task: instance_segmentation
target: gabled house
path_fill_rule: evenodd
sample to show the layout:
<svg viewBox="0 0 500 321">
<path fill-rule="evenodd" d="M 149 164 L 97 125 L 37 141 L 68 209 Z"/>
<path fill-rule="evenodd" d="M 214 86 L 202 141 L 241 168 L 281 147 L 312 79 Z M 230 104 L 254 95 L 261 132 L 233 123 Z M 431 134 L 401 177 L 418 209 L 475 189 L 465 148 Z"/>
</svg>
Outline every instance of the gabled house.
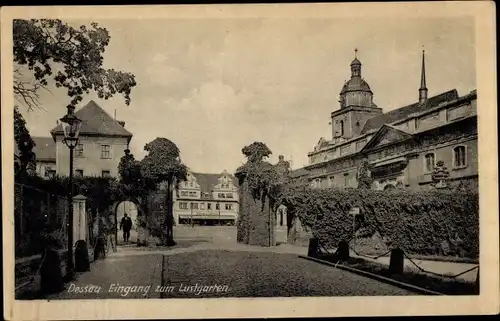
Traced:
<svg viewBox="0 0 500 321">
<path fill-rule="evenodd" d="M 174 217 L 176 224 L 189 224 L 192 222 L 196 224 L 213 225 L 211 224 L 233 225 L 237 223 L 239 209 L 238 188 L 238 182 L 236 178 L 225 170 L 219 174 L 198 173 L 188 170 L 187 181 L 180 183 L 178 194 L 174 196 Z"/>
<path fill-rule="evenodd" d="M 122 156 L 124 155 L 124 150 L 128 148 L 133 135 L 124 128 L 125 123 L 116 120 L 110 115 L 94 101 L 90 102 L 75 112 L 75 115 L 82 120 L 82 124 L 79 135 L 79 143 L 74 150 L 74 170 L 76 175 L 85 176 L 107 176 L 118 177 L 118 165 Z M 61 123 L 51 131 L 52 139 L 55 144 L 56 171 L 58 175 L 68 175 L 69 171 L 69 149 L 63 142 L 64 136 Z"/>
</svg>

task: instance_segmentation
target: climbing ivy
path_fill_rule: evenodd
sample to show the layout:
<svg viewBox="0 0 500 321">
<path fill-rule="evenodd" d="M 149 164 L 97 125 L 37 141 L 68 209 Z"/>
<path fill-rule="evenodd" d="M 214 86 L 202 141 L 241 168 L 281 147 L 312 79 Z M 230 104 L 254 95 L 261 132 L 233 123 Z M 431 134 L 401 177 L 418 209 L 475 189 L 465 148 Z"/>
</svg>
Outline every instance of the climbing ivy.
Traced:
<svg viewBox="0 0 500 321">
<path fill-rule="evenodd" d="M 311 228 L 314 235 L 320 239 L 323 244 L 336 247 L 340 241 L 353 239 L 355 230 L 357 237 L 371 237 L 377 232 L 385 239 L 389 248 L 399 247 L 408 253 L 428 255 L 448 255 L 477 258 L 479 249 L 479 198 L 477 192 L 453 190 L 410 191 L 406 190 L 378 191 L 359 189 L 353 190 L 314 189 L 307 187 L 286 187 L 279 202 L 286 206 L 290 214 L 299 218 L 303 224 Z M 355 221 L 353 230 L 353 216 L 348 212 L 354 207 L 359 207 L 361 214 Z"/>
</svg>

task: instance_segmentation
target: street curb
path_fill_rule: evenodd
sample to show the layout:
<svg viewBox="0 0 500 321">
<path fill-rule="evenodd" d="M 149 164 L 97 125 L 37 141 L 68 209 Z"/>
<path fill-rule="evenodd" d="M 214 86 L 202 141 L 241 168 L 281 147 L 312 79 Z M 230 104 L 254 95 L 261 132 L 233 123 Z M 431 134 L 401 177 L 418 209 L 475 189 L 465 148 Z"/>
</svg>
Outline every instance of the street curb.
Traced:
<svg viewBox="0 0 500 321">
<path fill-rule="evenodd" d="M 312 261 L 322 264 L 327 265 L 343 270 L 347 271 L 370 278 L 382 282 L 404 289 L 414 292 L 427 295 L 445 295 L 445 294 L 426 289 L 416 286 L 398 281 L 385 277 L 375 274 L 357 269 L 340 264 L 336 264 L 324 260 L 302 255 L 300 255 L 297 257 Z"/>
</svg>

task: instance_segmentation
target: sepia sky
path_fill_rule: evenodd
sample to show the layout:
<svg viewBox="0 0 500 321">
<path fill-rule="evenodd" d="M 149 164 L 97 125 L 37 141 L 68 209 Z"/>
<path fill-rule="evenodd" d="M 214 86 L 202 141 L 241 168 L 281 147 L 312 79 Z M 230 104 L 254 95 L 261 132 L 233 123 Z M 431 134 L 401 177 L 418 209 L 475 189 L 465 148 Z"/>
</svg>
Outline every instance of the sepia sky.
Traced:
<svg viewBox="0 0 500 321">
<path fill-rule="evenodd" d="M 293 169 L 299 168 L 308 163 L 307 155 L 320 138 L 331 139 L 330 113 L 339 108 L 338 95 L 345 81 L 350 78 L 350 63 L 354 56 L 354 48 L 358 48 L 358 57 L 362 63 L 362 75 L 374 93 L 374 102 L 386 112 L 417 101 L 420 76 L 422 45 L 426 51 L 427 83 L 430 96 L 455 88 L 461 96 L 476 88 L 474 22 L 465 18 L 439 19 L 347 19 L 218 19 L 152 20 L 148 19 L 95 21 L 110 32 L 111 40 L 104 57 L 104 67 L 132 72 L 136 76 L 137 86 L 132 90 L 130 106 L 126 106 L 121 95 L 106 101 L 91 95 L 84 98 L 82 105 L 93 99 L 111 115 L 126 122 L 125 127 L 134 134 L 130 147 L 137 159 L 143 159 L 145 144 L 157 137 L 166 137 L 179 145 L 182 159 L 193 171 L 219 173 L 225 169 L 232 173 L 245 160 L 240 149 L 255 141 L 263 141 L 273 152 L 272 163 L 281 154 L 292 161 Z M 53 87 L 51 93 L 43 92 L 40 99 L 45 110 L 22 111 L 33 136 L 46 136 L 66 110 L 69 100 L 64 90 Z M 90 24 L 90 21 L 72 21 L 76 24 Z"/>
</svg>

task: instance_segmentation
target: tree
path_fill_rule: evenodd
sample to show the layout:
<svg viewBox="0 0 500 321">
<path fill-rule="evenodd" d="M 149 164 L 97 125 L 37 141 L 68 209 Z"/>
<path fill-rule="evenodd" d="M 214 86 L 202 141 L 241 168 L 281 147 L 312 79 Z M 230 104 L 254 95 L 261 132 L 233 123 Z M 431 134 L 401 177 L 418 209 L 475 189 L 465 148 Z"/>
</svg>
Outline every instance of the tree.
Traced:
<svg viewBox="0 0 500 321">
<path fill-rule="evenodd" d="M 264 143 L 260 142 L 255 142 L 250 145 L 246 146 L 242 149 L 242 153 L 246 156 L 249 162 L 254 163 L 261 162 L 265 158 L 269 157 L 272 153 L 271 151 Z"/>
<path fill-rule="evenodd" d="M 159 185 L 165 183 L 167 192 L 166 203 L 166 212 L 165 223 L 166 241 L 167 245 L 175 245 L 173 237 L 173 191 L 178 189 L 180 182 L 187 180 L 187 167 L 180 161 L 180 151 L 175 143 L 165 138 L 157 138 L 144 146 L 144 150 L 148 153 L 141 162 L 141 167 L 143 174 L 154 182 Z"/>
<path fill-rule="evenodd" d="M 27 106 L 29 110 L 40 106 L 39 97 L 39 90 L 48 86 L 49 80 L 54 82 L 57 88 L 62 87 L 67 88 L 67 94 L 71 99 L 70 104 L 74 106 L 83 100 L 83 94 L 87 94 L 92 90 L 96 92 L 100 99 L 109 99 L 117 93 L 124 95 L 126 105 L 129 105 L 131 89 L 136 85 L 135 76 L 130 73 L 102 68 L 103 60 L 103 54 L 110 40 L 110 36 L 107 30 L 93 21 L 90 27 L 83 25 L 76 29 L 58 19 L 39 19 L 24 20 L 18 19 L 13 21 L 13 48 L 15 68 L 13 89 L 16 100 Z M 30 79 L 29 75 L 35 77 Z"/>
<path fill-rule="evenodd" d="M 448 170 L 443 161 L 438 161 L 431 175 L 432 183 L 433 186 L 437 188 L 443 188 L 447 187 L 446 181 L 447 181 L 450 175 Z"/>
<path fill-rule="evenodd" d="M 36 158 L 33 149 L 36 145 L 31 136 L 26 126 L 26 122 L 24 119 L 17 106 L 14 106 L 14 137 L 19 153 L 19 163 L 18 174 L 24 175 L 23 174 L 27 173 L 27 169 L 33 169 L 36 165 Z"/>
<path fill-rule="evenodd" d="M 371 189 L 373 182 L 370 171 L 370 165 L 368 161 L 367 160 L 363 160 L 358 169 L 357 176 L 358 185 L 358 189 Z"/>
</svg>

